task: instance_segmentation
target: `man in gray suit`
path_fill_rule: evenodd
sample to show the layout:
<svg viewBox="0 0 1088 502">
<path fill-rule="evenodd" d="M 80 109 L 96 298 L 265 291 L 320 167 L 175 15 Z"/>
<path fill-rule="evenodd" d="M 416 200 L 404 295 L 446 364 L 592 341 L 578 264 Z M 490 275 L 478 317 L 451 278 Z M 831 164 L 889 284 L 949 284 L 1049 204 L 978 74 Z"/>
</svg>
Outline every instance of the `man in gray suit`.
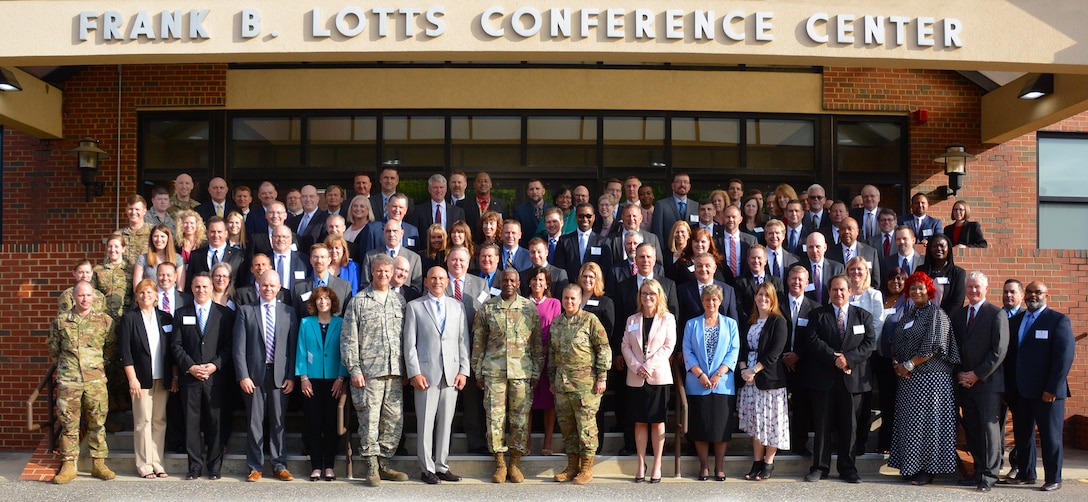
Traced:
<svg viewBox="0 0 1088 502">
<path fill-rule="evenodd" d="M 616 232 L 614 237 L 610 235 L 610 245 L 613 255 L 612 263 L 623 263 L 629 259 L 624 244 L 624 237 L 631 232 L 639 232 L 643 237 L 643 243 L 651 244 L 654 248 L 657 263 L 664 263 L 662 249 L 660 241 L 656 235 L 641 229 L 643 219 L 641 207 L 635 205 L 626 205 L 621 211 L 622 226 L 620 232 Z"/>
<path fill-rule="evenodd" d="M 328 247 L 323 243 L 316 243 L 311 248 L 310 261 L 313 271 L 312 277 L 295 281 L 291 289 L 295 305 L 303 306 L 309 300 L 311 292 L 318 286 L 327 286 L 335 293 L 339 303 L 339 312 L 343 313 L 352 296 L 350 283 L 346 280 L 332 275 L 329 270 L 330 256 Z"/>
<path fill-rule="evenodd" d="M 422 282 L 422 263 L 418 254 L 402 245 L 402 239 L 403 231 L 401 221 L 391 220 L 385 223 L 384 233 L 384 245 L 368 251 L 363 261 L 363 281 L 360 287 L 364 287 L 372 282 L 371 269 L 371 263 L 375 255 L 387 255 L 393 258 L 403 256 L 407 258 L 411 266 L 411 272 L 408 284 L 417 290 L 421 290 Z"/>
<path fill-rule="evenodd" d="M 491 296 L 485 280 L 480 277 L 466 273 L 471 256 L 466 248 L 458 246 L 451 249 L 447 257 L 447 268 L 449 275 L 449 281 L 444 294 L 462 303 L 466 314 L 467 322 L 471 325 L 477 311 Z M 467 385 L 461 393 L 461 402 L 463 417 L 464 431 L 467 437 L 468 453 L 489 455 L 483 427 L 484 417 L 482 390 L 474 385 Z"/>
<path fill-rule="evenodd" d="M 698 202 L 689 200 L 687 196 L 691 187 L 690 175 L 684 173 L 675 173 L 671 186 L 672 192 L 670 197 L 662 198 L 655 203 L 651 226 L 651 232 L 655 234 L 661 242 L 667 241 L 671 228 L 676 221 L 685 221 L 691 223 L 698 223 Z"/>
<path fill-rule="evenodd" d="M 259 279 L 261 300 L 256 304 L 239 306 L 233 332 L 233 355 L 236 375 L 242 391 L 249 418 L 246 455 L 250 472 L 246 479 L 250 482 L 258 481 L 262 475 L 264 460 L 263 448 L 264 422 L 267 414 L 269 423 L 271 459 L 275 478 L 285 481 L 294 480 L 286 465 L 285 436 L 284 421 L 288 395 L 293 391 L 298 328 L 298 318 L 293 308 L 276 299 L 280 289 L 279 274 L 269 269 Z"/>
<path fill-rule="evenodd" d="M 410 383 L 414 389 L 414 399 L 417 418 L 417 454 L 421 470 L 421 479 L 428 484 L 436 484 L 442 481 L 456 482 L 462 479 L 450 470 L 448 460 L 452 425 L 458 393 L 465 385 L 470 371 L 468 324 L 466 312 L 457 300 L 444 295 L 450 279 L 445 269 L 435 265 L 428 272 L 424 283 L 429 293 L 407 304 L 403 329 L 405 368 Z"/>
</svg>

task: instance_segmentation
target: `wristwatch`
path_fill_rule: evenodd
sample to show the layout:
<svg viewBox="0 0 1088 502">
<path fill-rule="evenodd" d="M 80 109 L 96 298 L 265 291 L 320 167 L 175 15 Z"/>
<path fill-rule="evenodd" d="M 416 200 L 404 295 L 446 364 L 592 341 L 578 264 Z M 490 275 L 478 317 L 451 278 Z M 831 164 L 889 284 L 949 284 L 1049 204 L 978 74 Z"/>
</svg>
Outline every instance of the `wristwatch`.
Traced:
<svg viewBox="0 0 1088 502">
<path fill-rule="evenodd" d="M 915 364 L 914 364 L 912 359 L 908 359 L 902 363 L 903 367 L 909 372 L 912 372 L 915 368 Z"/>
</svg>

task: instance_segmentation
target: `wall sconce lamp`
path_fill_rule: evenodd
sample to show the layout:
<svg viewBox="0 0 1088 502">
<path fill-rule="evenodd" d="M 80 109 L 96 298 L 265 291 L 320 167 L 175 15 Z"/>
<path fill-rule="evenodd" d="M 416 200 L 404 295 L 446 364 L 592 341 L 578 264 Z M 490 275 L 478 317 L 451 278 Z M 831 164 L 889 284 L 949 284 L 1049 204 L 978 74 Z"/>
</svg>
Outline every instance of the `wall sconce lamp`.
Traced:
<svg viewBox="0 0 1088 502">
<path fill-rule="evenodd" d="M 6 68 L 0 68 L 0 92 L 17 92 L 22 90 L 22 88 L 18 81 L 12 72 Z"/>
<path fill-rule="evenodd" d="M 1054 93 L 1054 74 L 1050 73 L 1042 73 L 1027 82 L 1018 95 L 1018 99 L 1031 100 L 1035 100 Z"/>
<path fill-rule="evenodd" d="M 80 142 L 78 147 L 69 151 L 69 153 L 75 153 L 78 159 L 78 168 L 81 174 L 81 182 L 86 188 L 86 201 L 89 202 L 96 196 L 101 196 L 104 191 L 105 182 L 95 181 L 99 167 L 100 160 L 108 158 L 109 154 L 98 147 L 99 142 L 91 138 L 84 138 Z"/>
<path fill-rule="evenodd" d="M 963 187 L 961 181 L 966 172 L 966 165 L 968 161 L 976 160 L 977 157 L 965 151 L 965 146 L 961 144 L 951 144 L 946 147 L 946 151 L 933 160 L 936 162 L 943 164 L 945 173 L 948 177 L 949 185 L 938 187 L 936 191 L 937 197 L 941 200 L 945 200 L 952 196 L 956 195 L 958 190 Z"/>
</svg>

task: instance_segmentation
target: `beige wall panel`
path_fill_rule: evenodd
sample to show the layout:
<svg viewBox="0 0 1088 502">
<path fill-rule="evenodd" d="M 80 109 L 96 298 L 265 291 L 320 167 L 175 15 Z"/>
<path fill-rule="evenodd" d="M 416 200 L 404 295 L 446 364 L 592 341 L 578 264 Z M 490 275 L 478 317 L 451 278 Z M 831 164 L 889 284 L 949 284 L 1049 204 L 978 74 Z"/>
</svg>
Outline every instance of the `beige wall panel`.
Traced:
<svg viewBox="0 0 1088 502">
<path fill-rule="evenodd" d="M 982 105 L 981 143 L 1000 144 L 1082 112 L 1088 108 L 1088 75 L 1054 75 L 1054 94 L 1034 100 L 1021 100 L 1018 96 L 1024 85 L 1036 75 L 1029 74 L 983 96 Z"/>
<path fill-rule="evenodd" d="M 16 68 L 10 68 L 23 90 L 16 92 L 0 92 L 0 125 L 23 131 L 42 139 L 57 139 L 63 136 L 62 119 L 63 91 L 42 81 L 31 75 Z"/>
</svg>

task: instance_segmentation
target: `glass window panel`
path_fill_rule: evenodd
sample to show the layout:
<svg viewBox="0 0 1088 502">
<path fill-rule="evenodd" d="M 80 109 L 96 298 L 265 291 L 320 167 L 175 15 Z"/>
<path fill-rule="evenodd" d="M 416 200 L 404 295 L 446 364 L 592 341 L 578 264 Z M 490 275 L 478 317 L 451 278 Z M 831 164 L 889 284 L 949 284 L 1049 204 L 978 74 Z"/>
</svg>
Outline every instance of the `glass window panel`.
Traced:
<svg viewBox="0 0 1088 502">
<path fill-rule="evenodd" d="M 898 172 L 902 171 L 903 147 L 902 139 L 903 133 L 901 124 L 889 122 L 838 121 L 836 144 L 837 145 L 836 166 L 839 171 L 846 172 Z"/>
<path fill-rule="evenodd" d="M 746 121 L 748 158 L 746 167 L 751 168 L 781 170 L 813 170 L 815 165 L 815 124 L 810 120 L 750 119 Z"/>
<path fill-rule="evenodd" d="M 301 165 L 301 120 L 296 117 L 263 117 L 259 118 L 236 118 L 232 121 L 233 161 L 234 167 L 238 169 L 248 169 L 278 167 L 297 167 Z"/>
<path fill-rule="evenodd" d="M 580 168 L 591 167 L 595 169 L 597 164 L 597 117 L 528 117 L 527 122 L 527 166 L 532 167 L 569 167 Z"/>
<path fill-rule="evenodd" d="M 401 167 L 433 167 L 444 170 L 445 164 L 444 156 L 445 126 L 443 117 L 425 116 L 413 117 L 400 116 L 383 118 L 383 161 L 398 161 Z"/>
<path fill-rule="evenodd" d="M 143 169 L 147 171 L 182 171 L 186 172 L 205 171 L 209 168 L 209 132 L 210 124 L 208 120 L 163 120 L 143 120 L 140 138 L 140 152 Z"/>
<path fill-rule="evenodd" d="M 645 167 L 665 162 L 664 135 L 665 119 L 658 117 L 605 117 L 604 122 L 604 162 L 606 167 Z"/>
<path fill-rule="evenodd" d="M 377 131 L 377 119 L 373 117 L 322 117 L 309 119 L 309 131 L 308 168 L 329 168 L 349 170 L 357 170 L 363 168 L 374 169 L 376 165 Z"/>
<path fill-rule="evenodd" d="M 451 167 L 458 169 L 492 169 L 515 168 L 521 165 L 521 117 L 451 117 Z"/>
<path fill-rule="evenodd" d="M 672 123 L 673 164 L 676 168 L 695 169 L 736 168 L 740 166 L 740 119 L 686 118 L 673 118 Z"/>
<path fill-rule="evenodd" d="M 1048 137 L 1042 136 L 1038 138 L 1039 192 L 1039 197 L 1088 197 L 1088 178 L 1085 174 L 1085 160 L 1088 156 L 1088 138 L 1082 137 Z"/>
<path fill-rule="evenodd" d="M 1081 231 L 1070 231 L 1070 222 L 1082 222 L 1088 220 L 1088 203 L 1063 203 L 1041 202 L 1039 206 L 1039 212 L 1038 219 L 1040 227 L 1039 244 L 1040 249 L 1088 249 L 1088 233 Z"/>
</svg>

